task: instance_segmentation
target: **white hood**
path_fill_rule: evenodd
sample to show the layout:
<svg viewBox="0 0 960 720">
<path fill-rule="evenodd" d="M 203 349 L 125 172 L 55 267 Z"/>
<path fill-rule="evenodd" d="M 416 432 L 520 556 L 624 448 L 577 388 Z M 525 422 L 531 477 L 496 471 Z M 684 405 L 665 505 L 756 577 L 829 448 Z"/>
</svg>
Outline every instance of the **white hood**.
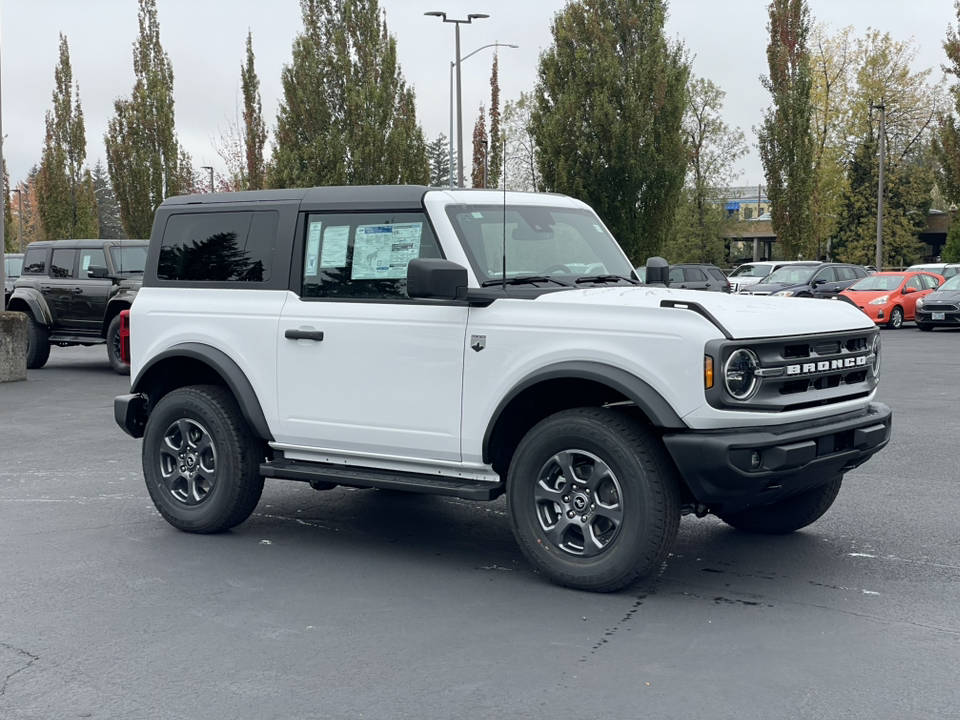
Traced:
<svg viewBox="0 0 960 720">
<path fill-rule="evenodd" d="M 612 307 L 658 308 L 663 300 L 697 303 L 706 310 L 736 339 L 761 338 L 782 336 L 815 334 L 873 328 L 874 324 L 863 312 L 846 302 L 804 298 L 785 298 L 765 296 L 734 295 L 715 292 L 665 289 L 648 286 L 640 287 L 614 287 L 581 289 L 546 294 L 537 299 L 537 303 L 571 303 Z"/>
</svg>

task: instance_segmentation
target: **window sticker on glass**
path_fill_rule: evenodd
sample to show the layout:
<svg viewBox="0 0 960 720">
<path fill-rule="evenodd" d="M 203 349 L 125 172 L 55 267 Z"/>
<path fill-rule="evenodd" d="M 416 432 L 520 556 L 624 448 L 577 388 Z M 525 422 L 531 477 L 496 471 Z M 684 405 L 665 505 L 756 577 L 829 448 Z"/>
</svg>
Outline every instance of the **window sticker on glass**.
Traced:
<svg viewBox="0 0 960 720">
<path fill-rule="evenodd" d="M 307 249 L 305 265 L 305 276 L 316 276 L 318 272 L 318 260 L 320 245 L 322 221 L 311 221 L 309 227 Z"/>
<path fill-rule="evenodd" d="M 81 270 L 84 272 L 88 270 L 92 259 L 92 255 L 82 255 L 82 266 Z"/>
<path fill-rule="evenodd" d="M 350 226 L 331 226 L 324 229 L 320 263 L 320 267 L 326 269 L 347 267 L 347 254 Z"/>
<path fill-rule="evenodd" d="M 403 224 L 358 226 L 355 234 L 351 279 L 397 279 L 406 277 L 408 263 L 419 256 L 422 231 L 422 223 L 407 223 Z"/>
</svg>

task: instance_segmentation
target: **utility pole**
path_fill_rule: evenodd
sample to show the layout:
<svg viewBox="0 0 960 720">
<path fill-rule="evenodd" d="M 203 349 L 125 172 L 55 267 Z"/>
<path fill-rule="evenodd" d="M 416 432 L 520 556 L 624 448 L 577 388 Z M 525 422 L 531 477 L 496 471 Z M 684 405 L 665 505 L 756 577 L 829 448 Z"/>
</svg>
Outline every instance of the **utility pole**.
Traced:
<svg viewBox="0 0 960 720">
<path fill-rule="evenodd" d="M 884 182 L 885 142 L 885 106 L 881 100 L 881 104 L 872 106 L 872 109 L 880 109 L 879 154 L 879 169 L 878 192 L 877 215 L 877 233 L 875 265 L 878 271 L 882 271 L 883 267 L 882 263 L 883 257 L 883 204 Z"/>
<path fill-rule="evenodd" d="M 214 184 L 214 168 L 211 166 L 201 166 L 201 169 L 208 170 L 210 175 L 210 193 L 215 193 Z"/>
</svg>

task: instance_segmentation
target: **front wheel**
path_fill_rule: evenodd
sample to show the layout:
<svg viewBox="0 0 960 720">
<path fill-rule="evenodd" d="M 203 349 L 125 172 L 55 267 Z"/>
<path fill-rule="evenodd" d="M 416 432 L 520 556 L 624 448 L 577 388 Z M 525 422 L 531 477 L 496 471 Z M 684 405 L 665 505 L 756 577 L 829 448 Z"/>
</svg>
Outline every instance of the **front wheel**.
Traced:
<svg viewBox="0 0 960 720">
<path fill-rule="evenodd" d="M 899 329 L 902 327 L 904 320 L 904 314 L 902 308 L 896 305 L 891 312 L 890 318 L 888 322 L 888 328 L 893 329 Z"/>
<path fill-rule="evenodd" d="M 264 481 L 258 469 L 264 457 L 264 443 L 255 436 L 244 419 L 233 395 L 226 388 L 199 384 L 174 390 L 160 400 L 148 417 L 143 441 L 142 460 L 147 488 L 158 511 L 171 525 L 187 532 L 212 533 L 223 531 L 242 523 L 254 510 L 261 496 Z"/>
<path fill-rule="evenodd" d="M 823 516 L 832 505 L 838 495 L 842 482 L 842 476 L 833 480 L 769 505 L 757 506 L 735 513 L 717 513 L 720 519 L 738 530 L 763 534 L 788 534 L 811 524 Z"/>
<path fill-rule="evenodd" d="M 602 408 L 581 408 L 557 413 L 540 422 L 524 436 L 512 460 L 507 480 L 507 500 L 514 534 L 527 559 L 554 582 L 567 587 L 603 592 L 621 589 L 660 566 L 676 536 L 679 524 L 679 477 L 661 442 L 635 420 L 614 410 Z"/>
<path fill-rule="evenodd" d="M 108 358 L 112 368 L 117 374 L 124 375 L 130 375 L 130 366 L 123 362 L 121 355 L 121 343 L 120 332 L 121 320 L 120 315 L 116 315 L 110 323 L 107 331 L 106 342 Z"/>
<path fill-rule="evenodd" d="M 922 331 L 931 331 L 934 329 L 932 325 L 920 323 L 918 321 L 916 324 L 918 328 Z"/>
</svg>

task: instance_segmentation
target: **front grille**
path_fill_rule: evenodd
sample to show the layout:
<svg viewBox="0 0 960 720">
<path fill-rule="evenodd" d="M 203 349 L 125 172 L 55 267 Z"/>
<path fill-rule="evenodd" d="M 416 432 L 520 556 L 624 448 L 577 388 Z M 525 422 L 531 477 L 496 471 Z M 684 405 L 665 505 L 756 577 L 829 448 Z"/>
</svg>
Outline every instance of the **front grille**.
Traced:
<svg viewBox="0 0 960 720">
<path fill-rule="evenodd" d="M 921 307 L 921 312 L 956 312 L 960 308 L 955 304 L 926 304 Z"/>
<path fill-rule="evenodd" d="M 770 294 L 769 292 L 762 291 L 758 291 L 756 292 L 749 292 L 745 293 L 748 294 L 760 296 L 766 296 Z"/>
<path fill-rule="evenodd" d="M 850 332 L 748 341 L 714 341 L 708 344 L 706 353 L 718 361 L 720 380 L 707 394 L 709 403 L 717 408 L 778 412 L 832 404 L 867 396 L 873 391 L 879 380 L 873 373 L 873 342 L 879 331 L 875 329 Z M 734 351 L 743 348 L 753 351 L 759 359 L 759 387 L 753 396 L 743 403 L 727 394 L 723 380 L 726 361 Z"/>
</svg>

